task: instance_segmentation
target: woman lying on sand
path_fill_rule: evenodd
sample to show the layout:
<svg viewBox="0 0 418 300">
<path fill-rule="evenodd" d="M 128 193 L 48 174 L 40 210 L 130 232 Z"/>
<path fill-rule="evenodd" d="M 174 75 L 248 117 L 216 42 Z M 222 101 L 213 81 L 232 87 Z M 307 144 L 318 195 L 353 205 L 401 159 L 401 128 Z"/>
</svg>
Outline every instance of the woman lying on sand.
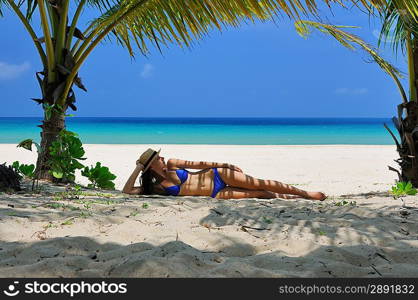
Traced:
<svg viewBox="0 0 418 300">
<path fill-rule="evenodd" d="M 129 194 L 142 194 L 147 195 L 154 194 L 180 196 L 209 196 L 220 199 L 261 198 L 283 198 L 287 199 L 302 198 L 314 200 L 324 200 L 326 197 L 324 193 L 318 192 L 308 192 L 280 182 L 272 180 L 257 179 L 243 173 L 239 167 L 230 164 L 224 163 L 188 161 L 177 159 L 169 159 L 166 164 L 164 157 L 159 155 L 160 151 L 156 151 L 152 149 L 147 149 L 136 162 L 136 167 L 123 188 L 123 192 Z M 141 170 L 140 186 L 133 186 Z M 191 172 L 185 169 L 198 169 L 201 171 Z"/>
</svg>

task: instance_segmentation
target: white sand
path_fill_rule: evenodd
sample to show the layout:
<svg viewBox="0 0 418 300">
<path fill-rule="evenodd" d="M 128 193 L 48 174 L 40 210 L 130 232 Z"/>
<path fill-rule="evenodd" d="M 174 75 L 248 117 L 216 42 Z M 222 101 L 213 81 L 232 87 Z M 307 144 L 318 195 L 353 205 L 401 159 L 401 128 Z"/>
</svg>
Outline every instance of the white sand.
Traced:
<svg viewBox="0 0 418 300">
<path fill-rule="evenodd" d="M 97 277 L 191 277 L 341 277 L 418 276 L 418 199 L 411 196 L 395 200 L 387 193 L 396 178 L 396 174 L 387 170 L 387 165 L 394 165 L 397 154 L 393 146 L 275 146 L 162 145 L 162 156 L 186 159 L 228 162 L 241 166 L 244 172 L 259 178 L 279 180 L 286 183 L 294 184 L 303 189 L 324 191 L 331 197 L 322 203 L 305 200 L 268 200 L 252 199 L 224 201 L 203 197 L 129 197 L 116 191 L 104 199 L 93 192 L 80 196 L 80 200 L 60 198 L 55 192 L 60 189 L 45 186 L 42 194 L 0 194 L 0 276 Z M 88 165 L 100 161 L 118 176 L 116 187 L 120 190 L 133 168 L 138 155 L 149 146 L 141 145 L 85 145 Z M 4 144 L 0 148 L 0 163 L 18 160 L 25 163 L 34 163 L 36 154 Z M 68 206 L 55 208 L 47 206 L 49 202 Z M 339 207 L 341 201 L 354 202 Z"/>
</svg>

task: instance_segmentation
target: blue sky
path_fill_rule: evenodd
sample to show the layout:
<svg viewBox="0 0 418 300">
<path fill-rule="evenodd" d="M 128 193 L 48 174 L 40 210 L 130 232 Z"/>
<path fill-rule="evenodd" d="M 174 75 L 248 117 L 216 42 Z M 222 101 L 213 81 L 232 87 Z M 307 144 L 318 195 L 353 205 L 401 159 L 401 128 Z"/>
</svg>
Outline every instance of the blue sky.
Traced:
<svg viewBox="0 0 418 300">
<path fill-rule="evenodd" d="M 105 42 L 95 50 L 79 73 L 89 93 L 76 89 L 78 110 L 75 116 L 177 117 L 390 117 L 395 114 L 396 106 L 401 100 L 395 84 L 376 64 L 370 63 L 367 55 L 347 50 L 328 37 L 316 32 L 306 40 L 297 35 L 291 21 L 284 17 L 275 24 L 271 22 L 245 25 L 239 28 L 229 28 L 221 33 L 214 31 L 207 37 L 195 43 L 191 49 L 181 49 L 176 44 L 164 49 L 162 55 L 154 49 L 147 58 L 138 54 L 135 60 L 130 59 L 127 51 L 114 43 Z M 0 48 L 0 91 L 2 106 L 0 117 L 15 116 L 42 116 L 41 108 L 29 99 L 41 97 L 34 72 L 42 70 L 35 48 L 16 16 L 6 11 L 5 17 L 0 20 L 0 29 L 3 47 Z M 360 26 L 362 28 L 350 30 L 375 46 L 378 42 L 379 23 L 355 9 L 347 10 L 335 8 L 332 15 L 327 9 L 323 10 L 329 21 L 335 24 Z M 400 54 L 396 57 L 389 46 L 380 53 L 402 70 L 406 71 L 405 58 Z M 80 24 L 84 25 L 92 12 L 88 11 Z"/>
</svg>

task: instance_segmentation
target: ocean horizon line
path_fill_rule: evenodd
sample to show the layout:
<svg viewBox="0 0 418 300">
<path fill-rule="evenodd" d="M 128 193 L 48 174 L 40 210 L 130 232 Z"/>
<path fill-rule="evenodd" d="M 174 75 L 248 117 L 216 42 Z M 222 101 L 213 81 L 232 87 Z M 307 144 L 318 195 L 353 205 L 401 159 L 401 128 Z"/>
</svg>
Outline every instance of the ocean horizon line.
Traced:
<svg viewBox="0 0 418 300">
<path fill-rule="evenodd" d="M 102 123 L 148 124 L 164 124 L 217 125 L 304 125 L 327 125 L 346 124 L 350 125 L 357 124 L 377 124 L 392 123 L 391 118 L 376 118 L 358 117 L 354 118 L 344 117 L 345 118 L 331 117 L 324 118 L 318 117 L 299 117 L 295 118 L 291 117 L 66 117 L 66 124 Z M 35 122 L 41 122 L 44 117 L 0 117 L 0 120 L 4 122 L 10 121 Z"/>
<path fill-rule="evenodd" d="M 211 145 L 215 144 L 244 145 L 301 145 L 364 144 L 386 145 L 394 143 L 384 126 L 385 122 L 391 129 L 396 130 L 389 118 L 280 118 L 236 117 L 232 118 L 216 117 L 207 118 L 191 117 L 186 118 L 172 117 L 167 118 L 141 117 L 71 117 L 66 120 L 66 129 L 77 133 L 85 144 L 204 144 Z M 39 142 L 41 117 L 0 117 L 0 143 L 12 143 L 31 138 Z"/>
</svg>

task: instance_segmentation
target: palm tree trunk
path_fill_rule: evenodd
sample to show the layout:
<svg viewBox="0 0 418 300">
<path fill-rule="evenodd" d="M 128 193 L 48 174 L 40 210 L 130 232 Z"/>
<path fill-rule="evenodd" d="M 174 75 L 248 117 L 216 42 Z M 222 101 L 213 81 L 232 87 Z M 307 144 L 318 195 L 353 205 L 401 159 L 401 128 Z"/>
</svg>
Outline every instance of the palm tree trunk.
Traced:
<svg viewBox="0 0 418 300">
<path fill-rule="evenodd" d="M 400 119 L 401 135 L 401 146 L 399 150 L 400 158 L 398 161 L 401 167 L 401 176 L 400 180 L 406 182 L 410 181 L 414 186 L 414 187 L 418 187 L 418 118 L 418 104 L 415 102 L 410 102 L 405 105 L 401 105 L 406 111 L 406 116 L 407 117 Z"/>
<path fill-rule="evenodd" d="M 401 168 L 400 180 L 406 182 L 410 181 L 415 187 L 418 187 L 418 105 L 416 92 L 418 89 L 418 41 L 416 38 L 411 42 L 409 60 L 410 86 L 411 93 L 410 100 L 407 104 L 402 104 L 398 107 L 399 131 L 401 138 L 401 144 L 398 150 L 400 157 L 400 159 L 396 161 L 400 164 Z"/>
<path fill-rule="evenodd" d="M 49 163 L 50 159 L 49 148 L 51 146 L 52 142 L 56 140 L 58 135 L 61 130 L 65 128 L 65 123 L 64 114 L 53 111 L 49 120 L 45 118 L 42 122 L 43 124 L 38 126 L 42 128 L 41 137 L 41 145 L 40 143 L 41 150 L 38 154 L 37 165 L 35 173 L 37 179 L 41 179 L 51 181 L 55 179 L 49 171 L 50 169 Z"/>
</svg>

